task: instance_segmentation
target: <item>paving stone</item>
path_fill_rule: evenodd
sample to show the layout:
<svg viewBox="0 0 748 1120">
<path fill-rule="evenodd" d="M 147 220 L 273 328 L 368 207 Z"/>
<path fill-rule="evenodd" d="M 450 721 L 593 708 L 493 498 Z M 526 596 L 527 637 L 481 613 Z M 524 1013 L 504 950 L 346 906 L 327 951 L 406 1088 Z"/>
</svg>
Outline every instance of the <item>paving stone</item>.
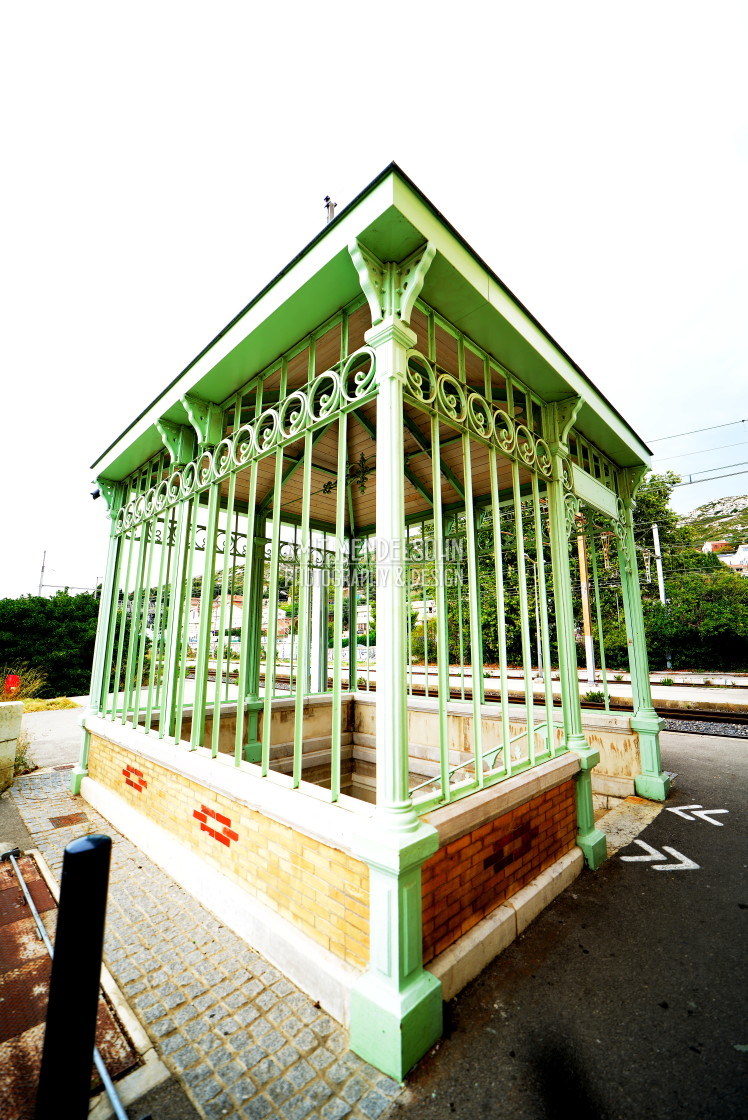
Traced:
<svg viewBox="0 0 748 1120">
<path fill-rule="evenodd" d="M 203 1105 L 203 1111 L 207 1120 L 220 1120 L 220 1118 L 234 1115 L 234 1106 L 231 1098 L 225 1090 L 218 1095 Z"/>
<path fill-rule="evenodd" d="M 315 1079 L 315 1072 L 307 1062 L 302 1060 L 291 1066 L 286 1075 L 294 1089 L 301 1089 Z"/>
<path fill-rule="evenodd" d="M 358 1076 L 354 1076 L 344 1087 L 341 1095 L 349 1104 L 354 1104 L 361 1099 L 367 1089 L 366 1083 Z"/>
<path fill-rule="evenodd" d="M 302 1054 L 312 1052 L 319 1044 L 319 1040 L 308 1027 L 293 1037 L 294 1044 Z"/>
<path fill-rule="evenodd" d="M 210 1074 L 210 1067 L 202 1063 L 182 1073 L 182 1078 L 186 1085 L 194 1092 L 197 1085 Z"/>
<path fill-rule="evenodd" d="M 284 1120 L 302 1120 L 309 1115 L 314 1107 L 314 1103 L 309 1097 L 304 1094 L 300 1094 L 286 1102 L 283 1108 L 283 1116 Z"/>
<path fill-rule="evenodd" d="M 258 1097 L 243 1106 L 240 1115 L 247 1120 L 263 1120 L 270 1115 L 275 1113 L 274 1107 L 266 1097 Z"/>
<path fill-rule="evenodd" d="M 173 1021 L 176 1026 L 180 1026 L 196 1018 L 199 1014 L 199 1010 L 190 1004 L 186 1004 L 174 1012 L 172 1016 Z"/>
<path fill-rule="evenodd" d="M 196 1049 L 191 1045 L 184 1045 L 180 1048 L 176 1049 L 172 1052 L 172 1062 L 181 1070 L 185 1070 L 195 1065 L 202 1060 L 200 1055 Z M 181 1036 L 177 1035 L 175 1037 L 179 1038 Z"/>
<path fill-rule="evenodd" d="M 280 1077 L 267 1087 L 265 1091 L 268 1098 L 277 1106 L 281 1105 L 294 1091 L 294 1087 L 285 1077 Z"/>
<path fill-rule="evenodd" d="M 170 1034 L 175 1030 L 175 1026 L 171 1019 L 163 1019 L 150 1025 L 150 1031 L 158 1039 Z"/>
<path fill-rule="evenodd" d="M 393 1099 L 402 1092 L 403 1085 L 395 1080 L 386 1076 L 380 1075 L 374 1085 L 375 1089 L 391 1099 Z"/>
<path fill-rule="evenodd" d="M 334 1056 L 322 1046 L 309 1055 L 308 1059 L 311 1064 L 319 1071 L 323 1070 L 334 1061 Z"/>
<path fill-rule="evenodd" d="M 210 1100 L 223 1091 L 221 1085 L 214 1077 L 210 1076 L 197 1084 L 193 1089 L 193 1093 L 197 1101 L 202 1104 Z"/>
<path fill-rule="evenodd" d="M 232 1085 L 241 1077 L 244 1072 L 244 1068 L 235 1058 L 229 1058 L 228 1060 L 216 1066 L 215 1072 L 224 1085 Z"/>
<path fill-rule="evenodd" d="M 275 1059 L 283 1069 L 297 1062 L 300 1056 L 298 1050 L 290 1044 L 286 1043 L 281 1049 L 274 1053 Z"/>
<path fill-rule="evenodd" d="M 322 1120 L 342 1120 L 351 1113 L 351 1108 L 342 1100 L 336 1099 L 325 1105 L 321 1111 L 320 1115 Z"/>
<path fill-rule="evenodd" d="M 237 1101 L 242 1102 L 247 1099 L 254 1097 L 257 1092 L 257 1087 L 251 1076 L 247 1075 L 239 1079 L 232 1085 L 231 1090 L 232 1094 Z"/>
<path fill-rule="evenodd" d="M 208 1026 L 204 1019 L 200 1018 L 196 1018 L 184 1024 L 181 1028 L 185 1036 L 191 1041 L 195 1041 L 201 1038 L 208 1030 Z"/>
<path fill-rule="evenodd" d="M 385 1109 L 389 1106 L 390 1102 L 386 1097 L 376 1091 L 370 1090 L 359 1102 L 358 1107 L 369 1120 L 377 1120 L 382 1114 Z"/>
<path fill-rule="evenodd" d="M 164 1004 L 167 1009 L 171 1010 L 185 1003 L 185 997 L 183 993 L 177 990 L 176 990 L 164 999 Z"/>
<path fill-rule="evenodd" d="M 177 1032 L 163 1039 L 162 1039 L 158 1046 L 164 1055 L 168 1055 L 184 1046 L 185 1042 L 185 1038 Z"/>
<path fill-rule="evenodd" d="M 244 1026 L 248 1026 L 258 1018 L 260 1014 L 253 1006 L 244 1006 L 235 1011 L 235 1018 Z"/>
<path fill-rule="evenodd" d="M 319 1105 L 333 1096 L 333 1090 L 323 1081 L 318 1079 L 307 1086 L 306 1091 L 315 1105 Z"/>
<path fill-rule="evenodd" d="M 265 1058 L 252 1068 L 252 1077 L 258 1084 L 263 1086 L 279 1075 L 280 1069 L 272 1058 Z"/>
</svg>

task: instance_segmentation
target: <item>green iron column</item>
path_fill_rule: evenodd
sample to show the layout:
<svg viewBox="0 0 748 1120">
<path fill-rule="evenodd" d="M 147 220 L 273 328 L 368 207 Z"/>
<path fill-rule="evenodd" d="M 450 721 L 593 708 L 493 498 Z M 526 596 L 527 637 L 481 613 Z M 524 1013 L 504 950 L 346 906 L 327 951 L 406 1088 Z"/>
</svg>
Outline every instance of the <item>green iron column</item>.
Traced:
<svg viewBox="0 0 748 1120">
<path fill-rule="evenodd" d="M 575 399 L 545 406 L 545 430 L 553 461 L 553 477 L 547 488 L 550 542 L 565 742 L 566 748 L 575 752 L 580 759 L 581 771 L 576 775 L 577 842 L 582 849 L 588 866 L 594 870 L 606 860 L 606 834 L 595 827 L 591 783 L 591 770 L 600 760 L 599 752 L 590 747 L 583 733 L 579 688 L 571 581 L 569 566 L 569 535 L 575 521 L 576 505 L 572 494 L 567 491 L 571 476 L 566 439 L 581 401 Z"/>
<path fill-rule="evenodd" d="M 116 610 L 112 612 L 112 603 L 117 601 L 115 588 L 118 583 L 119 563 L 123 538 L 115 534 L 115 518 L 124 498 L 123 485 L 100 477 L 98 483 L 100 492 L 104 498 L 111 521 L 109 546 L 100 599 L 89 699 L 88 705 L 81 718 L 82 734 L 81 750 L 78 763 L 71 774 L 70 789 L 75 796 L 80 793 L 82 779 L 88 775 L 88 758 L 90 746 L 90 733 L 86 730 L 85 723 L 88 716 L 96 714 L 100 711 L 104 679 L 109 668 L 106 664 L 106 649 L 110 628 L 115 624 Z"/>
<path fill-rule="evenodd" d="M 639 478 L 631 478 L 631 471 L 624 471 L 622 480 L 625 496 L 619 500 L 619 520 L 614 524 L 618 545 L 618 553 L 626 629 L 634 714 L 630 722 L 632 729 L 638 734 L 641 770 L 634 780 L 637 795 L 653 800 L 665 801 L 670 787 L 670 777 L 662 770 L 659 740 L 659 733 L 665 724 L 653 709 L 647 651 L 634 537 L 632 513 L 634 505 L 633 493 L 643 472 L 638 472 Z"/>
<path fill-rule="evenodd" d="M 377 803 L 375 829 L 357 837 L 354 849 L 370 868 L 370 960 L 368 970 L 350 993 L 350 1037 L 352 1050 L 389 1075 L 400 1080 L 442 1034 L 442 984 L 423 968 L 421 866 L 439 848 L 437 831 L 419 820 L 409 796 L 407 735 L 403 401 L 407 349 L 415 346 L 416 335 L 395 315 L 389 315 L 367 332 L 366 341 L 376 354 L 377 402 L 376 516 L 377 536 L 377 681 L 376 704 Z"/>
<path fill-rule="evenodd" d="M 253 519 L 254 544 L 249 572 L 245 572 L 245 583 L 242 596 L 249 596 L 248 610 L 243 612 L 243 625 L 248 626 L 247 655 L 246 667 L 240 670 L 245 672 L 245 696 L 244 707 L 247 714 L 247 734 L 243 755 L 246 762 L 260 763 L 262 755 L 262 748 L 258 733 L 259 714 L 265 703 L 260 698 L 262 619 L 266 537 L 265 533 L 266 525 L 265 515 L 259 515 Z M 237 711 L 237 721 L 241 717 Z M 271 610 L 274 604 L 268 604 Z"/>
</svg>

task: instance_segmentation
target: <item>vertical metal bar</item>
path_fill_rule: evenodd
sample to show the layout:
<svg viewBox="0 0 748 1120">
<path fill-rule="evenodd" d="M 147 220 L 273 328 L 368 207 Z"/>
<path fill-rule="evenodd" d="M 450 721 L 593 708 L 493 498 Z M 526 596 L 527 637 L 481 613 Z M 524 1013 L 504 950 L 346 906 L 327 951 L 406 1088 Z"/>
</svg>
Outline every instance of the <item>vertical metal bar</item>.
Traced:
<svg viewBox="0 0 748 1120">
<path fill-rule="evenodd" d="M 197 651 L 198 655 L 195 670 L 195 688 L 189 749 L 194 750 L 204 743 L 211 632 L 213 588 L 215 577 L 215 563 L 220 505 L 220 482 L 213 482 L 209 488 L 204 560 L 201 593 L 201 613 L 198 634 Z M 218 644 L 219 650 L 223 643 L 222 626 L 218 626 Z M 216 671 L 216 683 L 218 679 L 218 665 Z M 187 616 L 189 620 L 189 599 Z"/>
<path fill-rule="evenodd" d="M 236 591 L 237 564 L 239 529 L 239 511 L 237 510 L 234 517 L 234 531 L 231 542 L 231 573 L 230 582 L 228 630 L 230 634 L 234 628 L 234 614 Z M 224 692 L 224 700 L 228 701 L 230 693 L 230 658 L 226 657 L 226 663 L 225 682 L 223 671 L 220 678 L 217 672 L 216 681 L 217 687 Z M 253 530 L 254 522 L 250 512 L 247 519 L 247 537 Z M 245 555 L 244 581 L 246 581 L 247 574 L 246 557 Z M 247 592 L 243 582 L 243 593 L 242 602 Z M 223 636 L 219 631 L 219 644 Z"/>
<path fill-rule="evenodd" d="M 313 432 L 307 431 L 304 438 L 304 454 L 301 541 L 301 570 L 302 576 L 300 593 L 297 686 L 295 706 L 294 733 L 293 787 L 297 788 L 301 780 L 303 759 L 303 733 L 304 699 L 309 687 L 310 597 L 310 517 L 311 479 L 313 448 Z"/>
<path fill-rule="evenodd" d="M 117 612 L 119 601 L 119 592 L 122 562 L 125 540 L 124 533 L 112 538 L 112 545 L 115 551 L 110 598 L 105 636 L 105 645 L 99 686 L 98 705 L 99 710 L 105 715 L 109 712 L 109 686 L 112 673 L 112 662 L 117 620 Z"/>
<path fill-rule="evenodd" d="M 289 696 L 295 695 L 294 672 L 294 661 L 296 652 L 297 640 L 299 603 L 298 598 L 298 531 L 295 525 L 293 531 L 293 544 L 291 562 L 292 579 L 291 584 L 291 615 L 292 621 L 289 652 Z"/>
<path fill-rule="evenodd" d="M 516 544 L 516 553 L 520 607 L 521 640 L 527 727 L 527 757 L 531 766 L 535 764 L 535 740 L 534 731 L 535 715 L 531 673 L 532 663 L 526 578 L 523 517 L 518 462 L 512 460 L 512 480 L 515 518 Z"/>
<path fill-rule="evenodd" d="M 462 555 L 460 555 L 459 562 L 459 580 L 456 588 L 457 604 L 459 646 L 461 699 L 465 701 L 465 661 L 464 638 L 463 609 L 463 570 L 464 564 Z M 456 517 L 455 522 L 455 531 L 457 528 L 458 520 Z M 455 532 L 455 540 L 460 540 Z"/>
<path fill-rule="evenodd" d="M 154 702 L 154 681 L 156 685 L 155 699 L 157 707 L 160 695 L 165 646 L 163 627 L 168 614 L 167 602 L 168 592 L 164 595 L 165 584 L 168 579 L 174 534 L 176 529 L 174 508 L 164 513 L 157 591 L 154 606 L 153 635 L 145 718 L 145 730 L 150 732 Z"/>
<path fill-rule="evenodd" d="M 268 604 L 267 651 L 263 722 L 261 766 L 263 776 L 269 772 L 272 723 L 272 711 L 276 677 L 277 617 L 279 570 L 279 551 L 282 497 L 283 450 L 279 447 L 276 451 L 271 541 L 270 576 Z"/>
<path fill-rule="evenodd" d="M 342 666 L 342 631 L 343 583 L 346 559 L 345 542 L 345 522 L 346 488 L 341 482 L 345 477 L 347 450 L 347 412 L 340 412 L 338 422 L 338 448 L 337 469 L 339 482 L 336 495 L 336 514 L 333 627 L 334 652 L 333 657 L 332 722 L 331 753 L 331 785 L 332 801 L 337 800 L 340 794 L 341 780 L 342 706 L 341 680 Z"/>
<path fill-rule="evenodd" d="M 223 633 L 225 627 L 226 597 L 229 584 L 229 567 L 228 560 L 230 549 L 237 546 L 235 533 L 232 545 L 232 531 L 231 526 L 234 515 L 234 509 L 236 482 L 236 471 L 229 474 L 225 524 L 223 559 L 221 575 L 221 583 L 218 633 Z M 211 754 L 213 758 L 217 757 L 220 739 L 221 705 L 223 662 L 219 644 L 215 675 L 213 698 L 213 716 Z M 230 658 L 227 658 L 226 671 L 228 677 L 231 667 Z"/>
<path fill-rule="evenodd" d="M 163 668 L 163 690 L 161 704 L 161 717 L 159 723 L 159 739 L 172 734 L 175 696 L 176 676 L 180 643 L 179 625 L 187 562 L 187 544 L 192 512 L 190 499 L 183 499 L 178 503 L 176 536 L 174 548 L 175 556 L 173 577 L 170 584 L 168 622 L 165 653 Z"/>
<path fill-rule="evenodd" d="M 598 629 L 598 641 L 604 697 L 605 710 L 610 712 L 610 702 L 608 686 L 604 642 L 604 637 L 600 599 L 595 537 L 594 536 L 594 526 L 590 525 L 590 543 L 591 561 L 597 625 Z"/>
<path fill-rule="evenodd" d="M 186 650 L 189 625 L 189 613 L 192 591 L 196 535 L 199 527 L 200 495 L 196 494 L 188 500 L 192 510 L 191 523 L 187 553 L 187 571 L 178 607 L 177 646 L 174 668 L 175 676 L 175 695 L 176 699 L 174 729 L 173 734 L 178 743 L 182 738 L 182 722 L 185 699 L 185 686 L 187 666 Z"/>
<path fill-rule="evenodd" d="M 438 707 L 440 779 L 441 796 L 446 803 L 450 800 L 449 761 L 448 706 L 450 697 L 449 676 L 448 611 L 445 581 L 446 573 L 444 550 L 444 531 L 441 490 L 439 421 L 436 413 L 432 413 L 430 420 L 431 432 L 434 541 L 436 576 L 435 590 L 436 608 L 437 671 L 438 677 L 437 697 Z"/>
<path fill-rule="evenodd" d="M 129 534 L 127 557 L 124 582 L 122 588 L 122 605 L 119 626 L 119 633 L 117 643 L 117 655 L 114 675 L 111 712 L 112 718 L 116 720 L 120 677 L 123 655 L 124 642 L 128 613 L 127 609 L 129 589 L 131 565 L 134 549 L 136 529 L 134 527 Z"/>
<path fill-rule="evenodd" d="M 502 735 L 502 769 L 508 774 L 511 766 L 510 727 L 507 664 L 503 559 L 503 548 L 501 536 L 501 510 L 499 497 L 497 457 L 498 451 L 492 446 L 489 450 L 489 458 L 492 522 L 497 626 L 497 634 L 499 642 L 500 692 Z"/>
<path fill-rule="evenodd" d="M 471 652 L 472 697 L 473 717 L 473 745 L 476 781 L 479 789 L 484 783 L 482 719 L 481 712 L 484 694 L 480 593 L 476 545 L 476 532 L 472 485 L 472 465 L 470 439 L 468 432 L 462 432 L 462 443 L 464 470 L 466 532 L 468 575 L 469 626 Z"/>
<path fill-rule="evenodd" d="M 251 615 L 255 605 L 251 603 L 252 593 L 251 580 L 254 569 L 255 551 L 257 547 L 255 528 L 255 516 L 258 468 L 258 461 L 255 457 L 251 462 L 247 502 L 248 506 L 247 523 L 247 543 L 245 555 L 240 654 L 238 680 L 235 747 L 234 756 L 235 765 L 239 766 L 243 760 L 245 717 L 246 715 L 247 678 L 249 659 L 249 642 L 260 639 L 250 624 Z"/>
<path fill-rule="evenodd" d="M 414 567 L 412 540 L 408 531 L 405 544 L 406 549 L 405 570 L 407 574 L 406 583 L 406 617 L 407 641 L 408 687 L 408 695 L 413 696 L 413 637 L 412 616 L 412 587 Z"/>
<path fill-rule="evenodd" d="M 429 697 L 429 685 L 428 681 L 429 671 L 428 640 L 428 619 L 426 607 L 427 598 L 426 591 L 426 567 L 425 558 L 426 544 L 425 521 L 421 521 L 421 547 L 422 551 L 421 558 L 421 588 L 423 612 L 424 654 L 425 686 L 425 696 Z"/>
<path fill-rule="evenodd" d="M 136 678 L 138 683 L 132 715 L 132 722 L 134 727 L 138 726 L 139 717 L 143 696 L 143 680 L 145 664 L 145 655 L 147 642 L 148 618 L 150 606 L 153 560 L 156 546 L 155 542 L 158 520 L 155 514 L 152 520 L 148 521 L 149 531 L 147 566 L 145 574 L 145 584 L 143 590 L 143 604 L 141 608 L 141 620 L 144 614 L 136 674 Z M 150 649 L 153 650 L 153 642 Z"/>
<path fill-rule="evenodd" d="M 554 738 L 553 711 L 552 673 L 550 661 L 550 639 L 548 627 L 548 615 L 547 590 L 543 541 L 542 511 L 540 501 L 538 477 L 533 473 L 532 479 L 533 495 L 533 508 L 536 548 L 537 594 L 539 599 L 538 610 L 541 632 L 542 665 L 540 667 L 543 675 L 547 745 L 550 754 L 555 754 Z"/>
<path fill-rule="evenodd" d="M 130 619 L 130 629 L 127 652 L 121 723 L 125 723 L 131 706 L 136 677 L 137 661 L 136 652 L 140 635 L 140 625 L 144 570 L 150 534 L 150 523 L 145 521 L 140 524 L 140 537 L 133 589 Z"/>
</svg>

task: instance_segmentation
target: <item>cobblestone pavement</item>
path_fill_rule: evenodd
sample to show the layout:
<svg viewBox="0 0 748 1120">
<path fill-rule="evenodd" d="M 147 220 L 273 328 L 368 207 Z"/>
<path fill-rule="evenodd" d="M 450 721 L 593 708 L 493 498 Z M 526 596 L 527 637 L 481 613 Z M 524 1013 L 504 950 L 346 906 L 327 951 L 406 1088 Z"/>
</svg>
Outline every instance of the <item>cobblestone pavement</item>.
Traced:
<svg viewBox="0 0 748 1120">
<path fill-rule="evenodd" d="M 347 1049 L 347 1032 L 187 893 L 80 798 L 73 798 L 67 790 L 68 772 L 45 771 L 17 779 L 12 792 L 22 818 L 59 882 L 64 847 L 73 839 L 92 832 L 111 834 L 113 842 L 104 960 L 171 1071 L 179 1079 L 199 1113 L 205 1118 L 236 1117 L 258 1120 L 276 1115 L 291 1120 L 377 1120 L 401 1091 L 399 1083 L 383 1075 Z M 55 829 L 49 818 L 84 812 L 86 821 Z"/>
</svg>

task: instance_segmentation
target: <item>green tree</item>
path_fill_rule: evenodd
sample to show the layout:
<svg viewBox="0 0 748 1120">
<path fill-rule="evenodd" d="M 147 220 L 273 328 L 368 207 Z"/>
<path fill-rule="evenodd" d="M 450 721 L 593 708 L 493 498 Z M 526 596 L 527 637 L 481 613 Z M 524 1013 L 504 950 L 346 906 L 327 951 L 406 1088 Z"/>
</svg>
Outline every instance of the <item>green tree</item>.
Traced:
<svg viewBox="0 0 748 1120">
<path fill-rule="evenodd" d="M 0 600 L 0 663 L 9 666 L 16 662 L 25 662 L 46 674 L 46 685 L 40 695 L 45 698 L 66 695 L 82 695 L 89 689 L 99 603 L 91 594 L 68 595 L 66 591 L 60 591 L 52 598 L 33 596 Z"/>
</svg>

